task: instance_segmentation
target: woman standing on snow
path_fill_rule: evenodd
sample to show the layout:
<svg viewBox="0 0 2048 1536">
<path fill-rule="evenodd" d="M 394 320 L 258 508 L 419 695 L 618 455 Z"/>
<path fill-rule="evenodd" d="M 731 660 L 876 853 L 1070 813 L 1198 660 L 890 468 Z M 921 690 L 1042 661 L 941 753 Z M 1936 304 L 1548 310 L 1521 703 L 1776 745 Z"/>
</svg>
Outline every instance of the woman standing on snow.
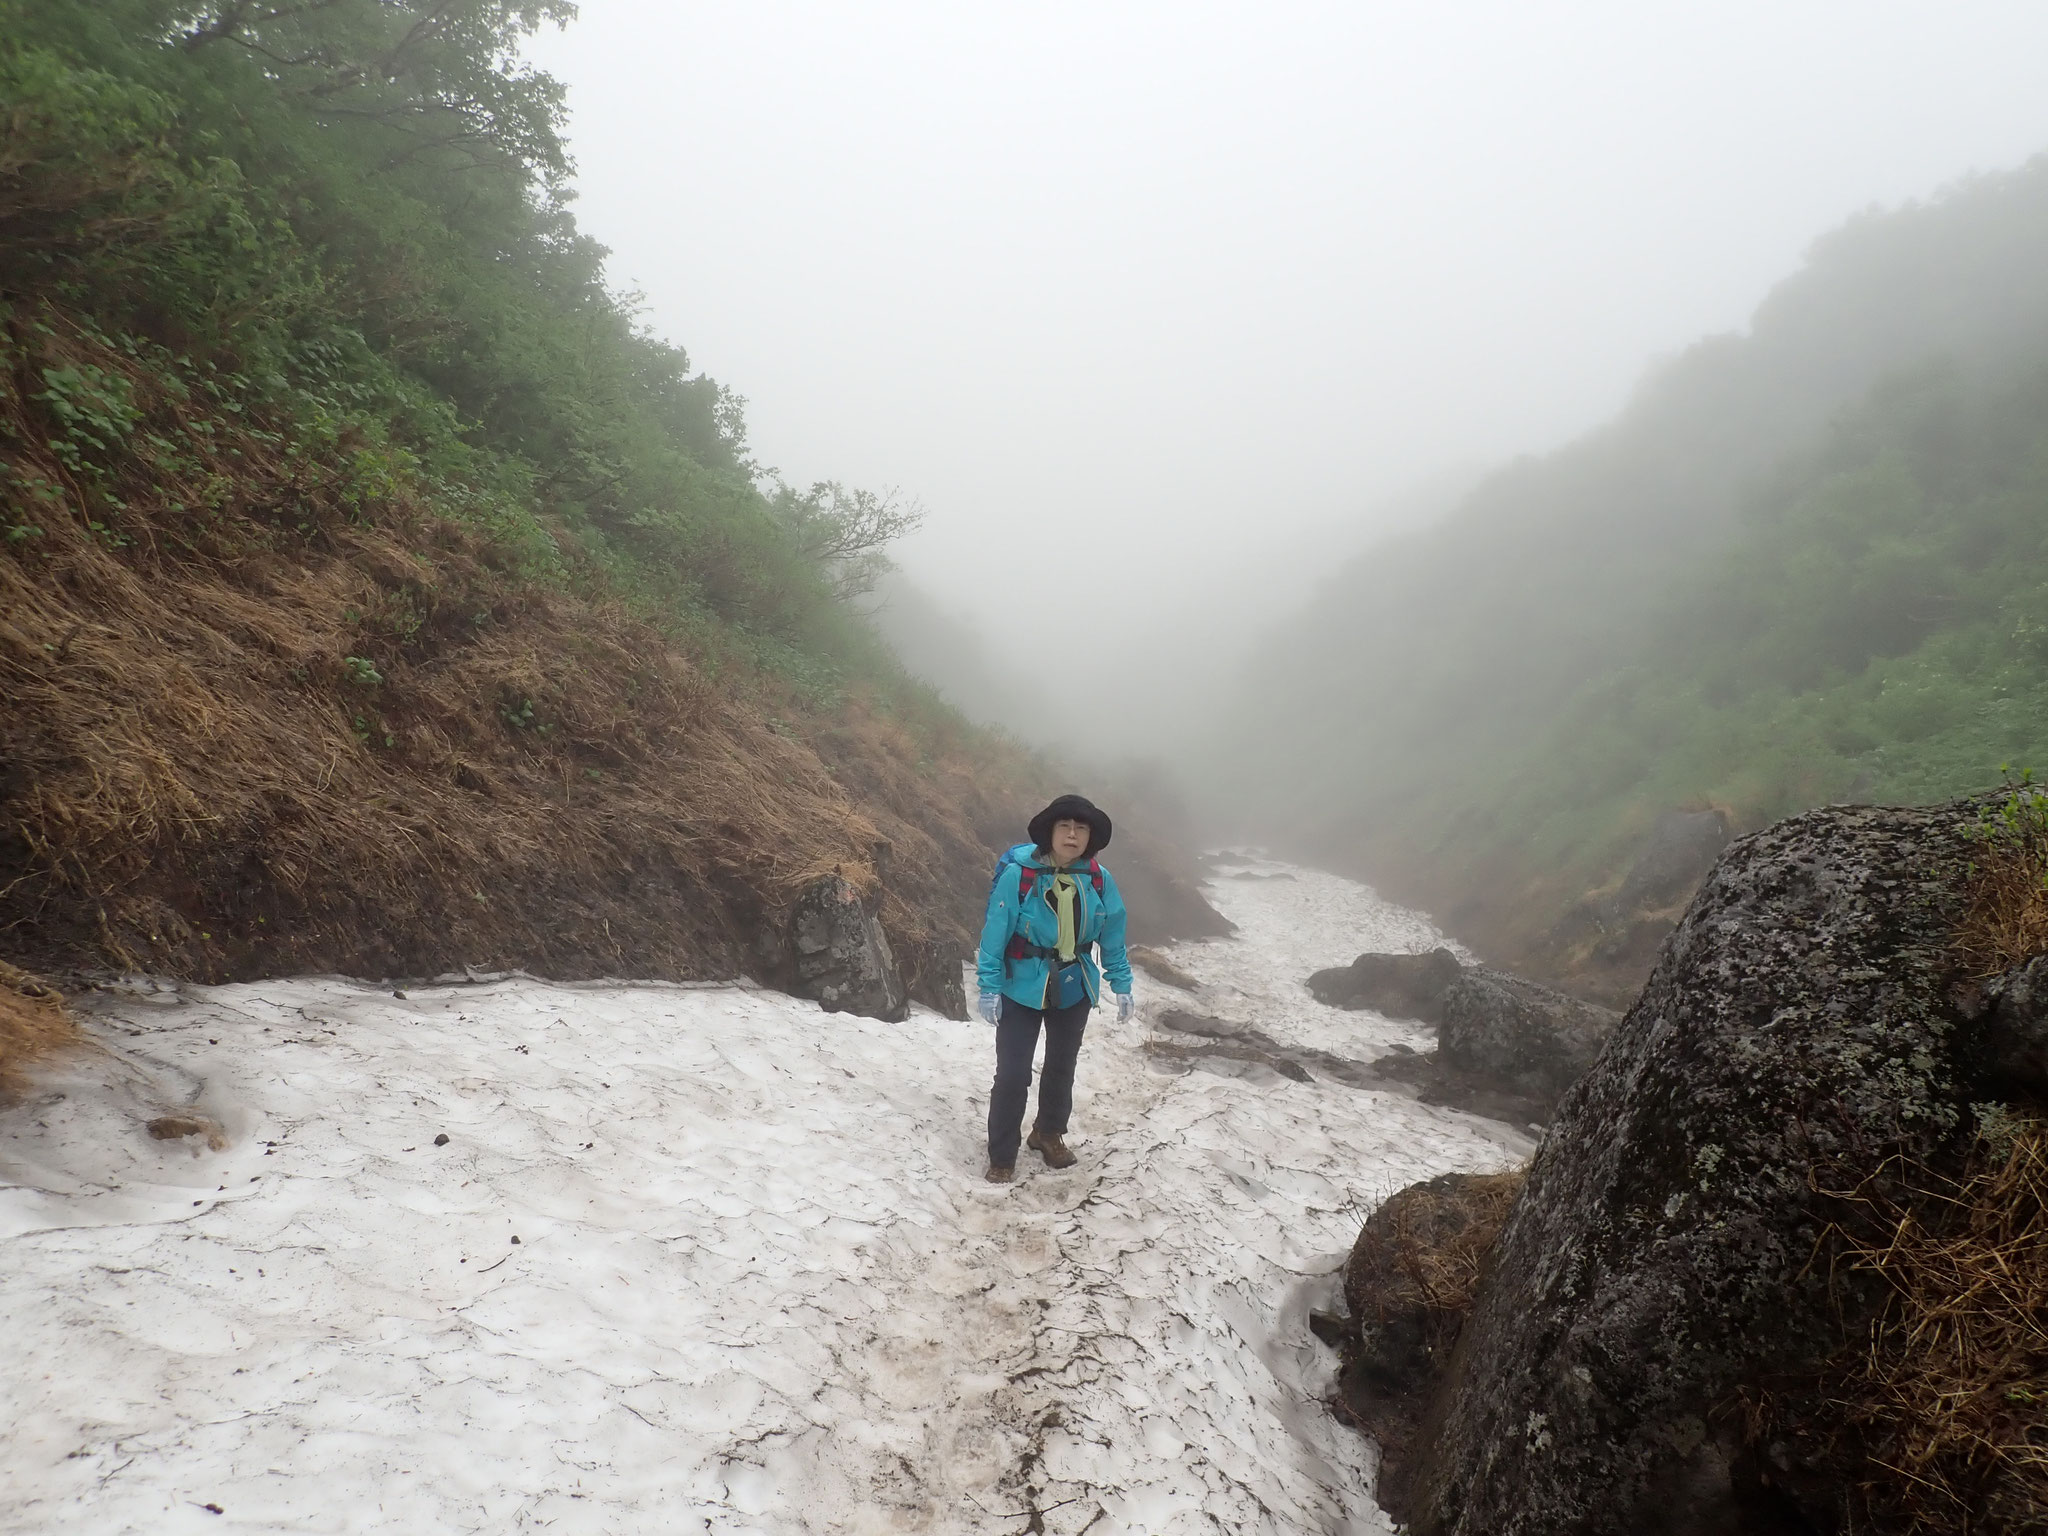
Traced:
<svg viewBox="0 0 2048 1536">
<path fill-rule="evenodd" d="M 1031 842 L 1009 849 L 997 866 L 978 954 L 979 1013 L 996 1028 L 997 1067 L 988 1113 L 988 1182 L 1012 1181 L 1041 1023 L 1047 1040 L 1035 1122 L 1027 1143 L 1052 1169 L 1067 1168 L 1077 1160 L 1065 1145 L 1075 1067 L 1087 1018 L 1106 974 L 1117 999 L 1117 1022 L 1127 1021 L 1133 1013 L 1132 981 L 1125 943 L 1126 911 L 1115 882 L 1094 856 L 1111 841 L 1111 819 L 1084 797 L 1064 794 L 1031 819 L 1027 829 Z M 1098 943 L 1102 949 L 1100 970 L 1088 950 Z"/>
</svg>

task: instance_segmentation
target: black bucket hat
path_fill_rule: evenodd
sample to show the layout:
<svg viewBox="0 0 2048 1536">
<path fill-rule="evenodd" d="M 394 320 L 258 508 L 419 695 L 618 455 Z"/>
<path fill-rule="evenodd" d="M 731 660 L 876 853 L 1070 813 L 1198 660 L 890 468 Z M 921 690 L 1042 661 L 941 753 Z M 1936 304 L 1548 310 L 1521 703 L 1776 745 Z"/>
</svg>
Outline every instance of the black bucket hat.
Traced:
<svg viewBox="0 0 2048 1536">
<path fill-rule="evenodd" d="M 1108 815 L 1084 797 L 1070 794 L 1058 797 L 1029 821 L 1026 831 L 1037 848 L 1049 848 L 1054 823 L 1064 819 L 1085 821 L 1091 827 L 1091 837 L 1084 857 L 1093 857 L 1111 842 L 1112 824 Z"/>
</svg>

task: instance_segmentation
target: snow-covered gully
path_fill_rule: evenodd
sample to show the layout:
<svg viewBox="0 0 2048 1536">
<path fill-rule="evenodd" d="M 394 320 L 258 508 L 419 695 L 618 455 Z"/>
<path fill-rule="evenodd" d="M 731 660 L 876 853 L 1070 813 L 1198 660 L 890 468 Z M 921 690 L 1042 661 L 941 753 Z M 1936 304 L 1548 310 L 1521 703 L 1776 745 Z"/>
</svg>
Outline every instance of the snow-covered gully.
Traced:
<svg viewBox="0 0 2048 1536">
<path fill-rule="evenodd" d="M 1171 1005 L 1251 1024 L 1280 1041 L 1360 1059 L 1429 1042 L 1415 1026 L 1319 1007 L 1300 979 L 1363 948 L 1418 949 L 1436 938 L 1425 922 L 1336 877 L 1249 860 L 1219 868 L 1211 892 L 1240 935 L 1172 951 L 1203 987 L 1196 999 L 1140 977 L 1144 1028 L 1092 1023 L 1077 1090 L 1074 1170 L 1053 1174 L 1028 1157 L 1008 1189 L 981 1181 L 980 1130 L 992 1060 L 987 1028 L 919 1012 L 900 1026 L 837 1015 L 753 988 L 495 981 L 410 992 L 323 978 L 207 989 L 135 987 L 109 1001 L 93 1027 L 124 1055 L 74 1072 L 0 1123 L 1 1528 L 23 1531 L 748 1532 L 1368 1532 L 1388 1529 L 1370 1497 L 1371 1453 L 1321 1406 L 1336 1365 L 1306 1315 L 1336 1301 L 1338 1267 L 1365 1211 L 1391 1189 L 1444 1170 L 1498 1167 L 1528 1150 L 1508 1128 L 1380 1092 L 1145 1049 Z M 168 1089 L 222 1134 L 146 1138 L 135 1106 Z"/>
</svg>

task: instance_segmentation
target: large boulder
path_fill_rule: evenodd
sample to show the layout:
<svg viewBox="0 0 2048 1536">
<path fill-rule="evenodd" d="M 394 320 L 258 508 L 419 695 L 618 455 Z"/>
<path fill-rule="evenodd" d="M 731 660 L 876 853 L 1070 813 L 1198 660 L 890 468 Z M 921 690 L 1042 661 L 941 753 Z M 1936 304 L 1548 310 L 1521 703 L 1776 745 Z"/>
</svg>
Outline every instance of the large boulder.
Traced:
<svg viewBox="0 0 2048 1536">
<path fill-rule="evenodd" d="M 1541 1104 L 1552 1104 L 1588 1069 L 1621 1016 L 1617 1013 L 1511 974 L 1482 967 L 1465 968 L 1444 990 L 1438 1027 L 1439 1051 L 1445 1065 L 1502 1091 L 1524 1095 Z"/>
<path fill-rule="evenodd" d="M 1584 1072 L 1621 1015 L 1521 977 L 1486 967 L 1463 965 L 1449 949 L 1439 948 L 1423 954 L 1361 954 L 1349 965 L 1315 972 L 1306 980 L 1311 993 L 1328 1005 L 1375 1011 L 1394 1018 L 1410 1018 L 1437 1026 L 1439 1050 L 1426 1056 L 1382 1062 L 1387 1075 L 1419 1085 L 1427 1101 L 1446 1103 L 1519 1124 L 1547 1119 L 1564 1090 Z"/>
<path fill-rule="evenodd" d="M 1463 968 L 1453 952 L 1440 947 L 1425 954 L 1360 954 L 1350 965 L 1319 970 L 1306 979 L 1310 992 L 1325 1005 L 1378 1012 L 1392 1018 L 1407 1018 L 1433 1024 L 1442 1022 L 1445 990 L 1458 978 Z"/>
<path fill-rule="evenodd" d="M 1567 1094 L 1496 1248 L 1449 1378 L 1430 1408 L 1409 1516 L 1417 1536 L 1731 1536 L 1744 1531 L 1829 1529 L 1791 1470 L 1753 1454 L 1736 1408 L 1770 1379 L 1815 1367 L 1868 1327 L 1880 1299 L 1871 1280 L 1828 1260 L 1850 1207 L 1815 1190 L 1852 1186 L 1911 1202 L 1902 1170 L 1953 1166 L 1970 1134 L 1972 1100 L 1997 1093 L 1990 1009 L 1952 989 L 1954 930 L 1963 911 L 1981 813 L 1967 803 L 1928 809 L 1829 808 L 1797 816 L 1729 847 L 1674 932 L 1651 979 L 1586 1076 Z M 2010 1020 L 2023 1017 L 2015 982 Z"/>
<path fill-rule="evenodd" d="M 1382 1503 L 1396 1510 L 1404 1505 L 1416 1424 L 1451 1361 L 1460 1329 L 1471 1306 L 1485 1256 L 1495 1241 L 1523 1177 L 1520 1171 L 1486 1174 L 1450 1173 L 1404 1189 L 1385 1200 L 1365 1222 L 1342 1272 L 1348 1313 L 1340 1334 L 1344 1363 L 1339 1387 L 1344 1410 L 1380 1447 L 1377 1490 Z"/>
<path fill-rule="evenodd" d="M 790 917 L 787 952 L 793 974 L 787 986 L 793 994 L 817 1000 L 828 1012 L 846 1011 L 893 1022 L 907 1017 L 909 994 L 880 923 L 875 901 L 866 898 L 845 878 L 833 874 L 813 883 L 798 900 Z"/>
</svg>

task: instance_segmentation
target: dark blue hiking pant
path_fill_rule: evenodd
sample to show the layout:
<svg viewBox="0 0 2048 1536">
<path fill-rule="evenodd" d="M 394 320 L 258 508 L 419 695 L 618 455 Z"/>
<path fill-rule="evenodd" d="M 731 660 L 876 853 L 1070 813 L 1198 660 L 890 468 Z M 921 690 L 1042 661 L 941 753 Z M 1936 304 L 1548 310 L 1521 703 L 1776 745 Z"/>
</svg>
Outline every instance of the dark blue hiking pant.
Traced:
<svg viewBox="0 0 2048 1536">
<path fill-rule="evenodd" d="M 1046 1135 L 1065 1135 L 1071 1111 L 1073 1078 L 1090 1005 L 1086 999 L 1065 1009 L 1037 1010 L 1003 997 L 996 1032 L 997 1068 L 991 1094 L 988 1122 L 988 1156 L 991 1166 L 1014 1166 L 1018 1154 L 1040 1028 L 1043 1023 L 1047 1042 L 1040 1080 L 1035 1128 Z"/>
</svg>

